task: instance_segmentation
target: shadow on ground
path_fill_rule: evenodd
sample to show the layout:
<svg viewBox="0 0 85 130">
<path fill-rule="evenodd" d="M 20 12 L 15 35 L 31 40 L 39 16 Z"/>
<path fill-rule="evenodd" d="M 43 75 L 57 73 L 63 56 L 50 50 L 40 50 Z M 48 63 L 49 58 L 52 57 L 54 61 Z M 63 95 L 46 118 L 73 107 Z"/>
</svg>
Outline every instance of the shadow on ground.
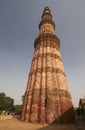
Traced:
<svg viewBox="0 0 85 130">
<path fill-rule="evenodd" d="M 56 125 L 58 124 L 53 124 L 46 126 L 44 126 L 41 128 L 37 130 L 85 130 L 85 122 L 82 123 L 79 123 L 66 125 L 62 124 L 64 125 L 58 125 L 60 124 Z"/>
<path fill-rule="evenodd" d="M 37 129 L 40 130 L 85 130 L 85 120 L 80 120 L 77 118 L 76 120 L 76 117 L 72 114 L 73 112 L 72 113 L 73 109 L 72 107 L 71 109 L 70 109 L 63 114 L 59 119 L 53 120 L 55 121 L 50 124 L 42 127 L 43 128 Z"/>
</svg>

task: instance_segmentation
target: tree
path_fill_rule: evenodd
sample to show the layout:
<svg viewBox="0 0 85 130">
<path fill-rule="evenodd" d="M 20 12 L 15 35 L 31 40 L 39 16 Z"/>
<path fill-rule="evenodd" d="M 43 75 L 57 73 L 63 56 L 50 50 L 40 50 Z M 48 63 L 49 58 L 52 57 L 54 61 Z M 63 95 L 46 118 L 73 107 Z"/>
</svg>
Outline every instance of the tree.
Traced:
<svg viewBox="0 0 85 130">
<path fill-rule="evenodd" d="M 4 99 L 5 103 L 5 110 L 10 111 L 12 111 L 13 106 L 14 102 L 14 100 L 13 99 L 9 97 L 5 97 L 5 101 Z"/>
<path fill-rule="evenodd" d="M 24 101 L 25 95 L 26 94 L 22 95 L 22 103 Z"/>
<path fill-rule="evenodd" d="M 14 105 L 14 107 L 15 111 L 14 111 L 17 115 L 21 115 L 22 111 L 22 105 Z"/>
<path fill-rule="evenodd" d="M 6 95 L 3 91 L 1 94 L 0 92 L 0 97 L 5 97 Z"/>
<path fill-rule="evenodd" d="M 12 111 L 14 102 L 14 99 L 10 98 L 12 97 L 7 97 L 5 93 L 1 92 L 3 93 L 0 93 L 0 111 L 6 110 L 4 111 L 11 112 Z"/>
<path fill-rule="evenodd" d="M 0 92 L 0 111 L 4 110 L 5 108 L 5 104 L 4 100 L 6 95 L 4 95 L 6 94 L 2 92 L 1 94 Z"/>
</svg>

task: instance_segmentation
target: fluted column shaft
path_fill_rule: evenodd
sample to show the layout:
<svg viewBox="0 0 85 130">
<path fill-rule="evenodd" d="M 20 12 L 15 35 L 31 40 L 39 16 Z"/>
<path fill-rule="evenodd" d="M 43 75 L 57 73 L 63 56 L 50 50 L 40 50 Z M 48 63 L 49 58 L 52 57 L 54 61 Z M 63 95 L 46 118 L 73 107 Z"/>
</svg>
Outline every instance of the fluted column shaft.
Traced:
<svg viewBox="0 0 85 130">
<path fill-rule="evenodd" d="M 39 117 L 38 118 L 39 114 L 38 116 L 39 110 L 38 112 L 39 108 L 39 98 L 41 83 L 41 71 L 42 61 L 42 57 L 39 56 L 42 54 L 42 49 L 38 44 L 38 49 L 37 47 L 38 52 L 37 61 L 36 70 L 34 70 L 36 74 L 35 78 L 33 91 L 32 95 L 32 99 L 31 112 L 31 116 L 30 121 L 33 122 L 37 122 Z"/>
<path fill-rule="evenodd" d="M 22 121 L 29 122 L 37 122 L 45 124 L 43 123 L 61 122 L 63 123 L 68 122 L 72 122 L 75 120 L 74 115 L 72 102 L 66 77 L 63 64 L 61 55 L 60 50 L 60 41 L 58 37 L 56 36 L 55 31 L 55 25 L 52 19 L 51 11 L 50 11 L 48 7 L 46 7 L 43 12 L 39 26 L 39 34 L 34 43 L 35 50 L 34 55 L 31 66 L 29 77 L 27 84 L 23 106 L 22 115 Z"/>
</svg>

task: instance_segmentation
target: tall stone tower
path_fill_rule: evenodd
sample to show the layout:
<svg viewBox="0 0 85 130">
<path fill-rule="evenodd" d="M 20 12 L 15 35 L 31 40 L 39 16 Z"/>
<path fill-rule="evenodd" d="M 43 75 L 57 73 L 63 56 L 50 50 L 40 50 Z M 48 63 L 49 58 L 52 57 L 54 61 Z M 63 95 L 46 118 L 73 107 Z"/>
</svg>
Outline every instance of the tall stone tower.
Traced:
<svg viewBox="0 0 85 130">
<path fill-rule="evenodd" d="M 62 60 L 60 52 L 60 41 L 58 37 L 56 36 L 55 31 L 55 25 L 53 21 L 52 22 L 52 17 L 51 12 L 48 7 L 45 7 L 45 8 L 42 15 L 40 24 L 39 25 L 39 34 L 34 43 L 34 45 L 35 49 L 31 67 L 27 84 L 26 93 L 25 91 L 25 96 L 23 104 L 22 117 L 22 121 L 28 122 L 32 122 L 47 123 L 58 122 L 67 123 L 74 122 L 74 114 L 72 102 L 68 87 L 68 85 L 66 77 Z"/>
</svg>

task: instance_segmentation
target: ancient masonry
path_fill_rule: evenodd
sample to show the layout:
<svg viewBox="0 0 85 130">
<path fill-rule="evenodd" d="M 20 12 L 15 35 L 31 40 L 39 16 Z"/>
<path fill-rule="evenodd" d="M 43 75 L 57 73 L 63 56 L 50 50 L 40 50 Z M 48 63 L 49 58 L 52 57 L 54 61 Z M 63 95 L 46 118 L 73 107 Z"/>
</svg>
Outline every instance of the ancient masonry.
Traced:
<svg viewBox="0 0 85 130">
<path fill-rule="evenodd" d="M 34 45 L 35 49 L 31 67 L 28 80 L 23 104 L 22 117 L 21 121 L 30 122 L 49 123 L 56 122 L 65 123 L 69 123 L 74 122 L 75 118 L 74 117 L 74 112 L 71 98 L 71 94 L 70 96 L 68 85 L 66 77 L 62 60 L 60 52 L 60 41 L 58 37 L 56 36 L 55 31 L 55 25 L 53 21 L 52 22 L 52 17 L 50 9 L 47 7 L 45 7 L 45 8 L 42 15 L 40 24 L 39 25 L 39 34 L 34 43 Z"/>
</svg>

